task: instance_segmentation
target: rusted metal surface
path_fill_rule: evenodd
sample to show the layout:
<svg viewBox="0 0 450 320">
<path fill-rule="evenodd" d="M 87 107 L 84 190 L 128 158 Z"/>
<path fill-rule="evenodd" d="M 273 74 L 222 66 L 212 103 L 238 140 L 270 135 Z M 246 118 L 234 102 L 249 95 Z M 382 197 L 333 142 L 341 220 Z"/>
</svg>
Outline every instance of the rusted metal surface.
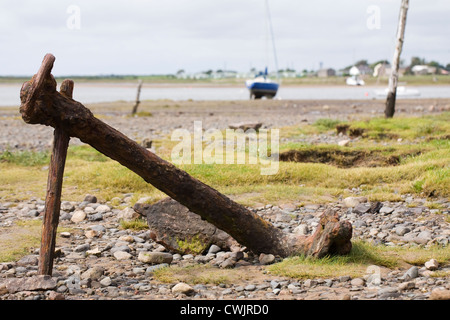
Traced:
<svg viewBox="0 0 450 320">
<path fill-rule="evenodd" d="M 57 229 L 59 220 L 61 200 L 61 195 L 65 163 L 69 141 L 69 137 L 63 128 L 56 128 L 54 131 L 54 139 L 47 184 L 47 191 L 45 203 L 44 220 L 43 220 L 38 272 L 42 275 L 52 275 L 53 264 Z"/>
</svg>

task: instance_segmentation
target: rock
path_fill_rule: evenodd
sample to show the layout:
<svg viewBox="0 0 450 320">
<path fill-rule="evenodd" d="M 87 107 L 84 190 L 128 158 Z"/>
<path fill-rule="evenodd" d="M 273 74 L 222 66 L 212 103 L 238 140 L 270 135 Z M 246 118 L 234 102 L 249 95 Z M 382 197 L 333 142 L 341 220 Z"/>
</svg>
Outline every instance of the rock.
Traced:
<svg viewBox="0 0 450 320">
<path fill-rule="evenodd" d="M 421 244 L 425 244 L 432 240 L 432 235 L 430 231 L 426 230 L 420 232 L 414 240 L 416 243 Z"/>
<path fill-rule="evenodd" d="M 307 224 L 300 224 L 293 230 L 293 234 L 294 233 L 298 235 L 307 235 L 309 231 L 309 228 Z"/>
<path fill-rule="evenodd" d="M 9 293 L 13 293 L 23 291 L 49 290 L 55 289 L 58 283 L 51 276 L 45 275 L 36 275 L 36 276 L 20 278 L 15 278 L 7 279 L 5 283 L 6 283 L 6 288 Z"/>
<path fill-rule="evenodd" d="M 84 234 L 86 238 L 91 239 L 100 235 L 99 234 L 97 231 L 93 230 L 86 230 Z"/>
<path fill-rule="evenodd" d="M 384 206 L 379 210 L 379 213 L 385 214 L 389 214 L 393 212 L 394 210 L 395 209 L 390 207 Z"/>
<path fill-rule="evenodd" d="M 254 291 L 256 290 L 256 286 L 254 284 L 250 284 L 244 287 L 245 292 L 246 291 Z"/>
<path fill-rule="evenodd" d="M 160 264 L 164 263 L 169 264 L 173 261 L 173 255 L 169 253 L 159 252 L 144 252 L 140 251 L 138 256 L 138 260 L 144 263 L 153 264 Z"/>
<path fill-rule="evenodd" d="M 38 262 L 39 260 L 37 255 L 28 255 L 23 257 L 17 262 L 18 267 L 19 266 L 34 266 L 38 265 Z"/>
<path fill-rule="evenodd" d="M 212 244 L 208 251 L 209 254 L 213 254 L 218 252 L 221 251 L 221 248 L 218 246 L 214 244 Z"/>
<path fill-rule="evenodd" d="M 70 232 L 61 232 L 60 235 L 61 237 L 66 238 L 70 238 L 71 234 Z"/>
<path fill-rule="evenodd" d="M 118 260 L 124 260 L 131 259 L 132 255 L 130 253 L 123 251 L 117 251 L 113 253 L 114 257 Z"/>
<path fill-rule="evenodd" d="M 259 262 L 264 265 L 267 265 L 273 263 L 275 260 L 275 256 L 271 254 L 267 254 L 261 253 L 259 256 Z"/>
<path fill-rule="evenodd" d="M 386 288 L 379 289 L 378 292 L 378 298 L 380 299 L 395 298 L 399 296 L 400 294 L 398 291 L 398 289 L 394 287 L 384 287 Z"/>
<path fill-rule="evenodd" d="M 439 266 L 439 264 L 437 260 L 436 259 L 432 259 L 430 260 L 425 263 L 425 267 L 429 270 L 437 270 Z"/>
<path fill-rule="evenodd" d="M 54 291 L 50 291 L 48 295 L 48 299 L 54 301 L 61 300 L 65 300 L 65 296 L 61 293 Z"/>
<path fill-rule="evenodd" d="M 351 280 L 351 285 L 354 286 L 364 286 L 365 282 L 364 279 L 360 278 L 356 278 Z"/>
<path fill-rule="evenodd" d="M 100 284 L 105 287 L 107 287 L 111 285 L 112 281 L 110 277 L 106 277 L 104 278 L 100 281 Z"/>
<path fill-rule="evenodd" d="M 78 245 L 78 246 L 74 248 L 74 252 L 82 252 L 86 251 L 90 249 L 90 244 L 88 243 L 80 245 Z"/>
<path fill-rule="evenodd" d="M 229 128 L 232 129 L 241 129 L 244 131 L 245 131 L 249 129 L 254 129 L 252 130 L 258 131 L 259 129 L 262 125 L 262 123 L 256 122 L 257 123 L 245 122 L 241 122 L 239 123 L 229 124 Z"/>
<path fill-rule="evenodd" d="M 203 252 L 213 244 L 218 246 L 223 249 L 230 249 L 234 246 L 239 245 L 231 236 L 200 217 L 199 215 L 192 212 L 186 207 L 171 198 L 166 198 L 151 205 L 135 203 L 134 210 L 140 214 L 147 217 L 147 221 L 150 229 L 150 237 L 156 242 L 164 246 L 167 250 L 183 254 L 187 254 L 192 253 L 197 254 Z"/>
<path fill-rule="evenodd" d="M 119 212 L 117 216 L 117 219 L 121 220 L 128 221 L 134 220 L 140 217 L 140 214 L 136 212 L 133 208 L 127 207 Z"/>
<path fill-rule="evenodd" d="M 70 220 L 75 223 L 77 223 L 81 222 L 86 219 L 87 215 L 84 211 L 79 210 L 74 212 L 71 219 Z"/>
<path fill-rule="evenodd" d="M 409 228 L 401 226 L 395 228 L 395 233 L 399 236 L 404 236 L 405 234 L 410 232 L 411 230 Z"/>
<path fill-rule="evenodd" d="M 351 208 L 356 207 L 358 204 L 367 202 L 369 200 L 365 197 L 348 197 L 344 199 L 343 202 L 346 207 Z"/>
<path fill-rule="evenodd" d="M 398 289 L 399 291 L 410 290 L 415 288 L 415 283 L 413 282 L 403 282 L 398 285 Z"/>
<path fill-rule="evenodd" d="M 380 202 L 377 201 L 372 203 L 371 202 L 369 212 L 373 214 L 378 213 L 379 213 L 381 209 L 383 206 L 384 205 Z"/>
<path fill-rule="evenodd" d="M 68 201 L 64 201 L 62 202 L 60 207 L 62 211 L 71 212 L 75 210 L 75 206 L 71 203 Z"/>
<path fill-rule="evenodd" d="M 91 221 L 99 221 L 103 220 L 103 216 L 102 213 L 96 213 L 88 215 L 88 220 Z"/>
<path fill-rule="evenodd" d="M 102 250 L 101 252 L 97 246 L 96 248 L 95 248 L 92 250 L 87 250 L 86 253 L 88 255 L 93 255 L 99 257 L 97 256 L 101 256 Z"/>
<path fill-rule="evenodd" d="M 432 300 L 450 300 L 450 290 L 446 289 L 441 289 L 435 288 L 431 293 L 429 299 Z"/>
<path fill-rule="evenodd" d="M 90 268 L 86 271 L 82 273 L 80 277 L 82 280 L 86 280 L 88 279 L 92 280 L 96 280 L 100 279 L 103 274 L 105 270 L 101 267 L 96 266 L 91 268 Z"/>
<path fill-rule="evenodd" d="M 350 140 L 346 139 L 347 140 L 342 140 L 338 142 L 338 145 L 341 146 L 348 146 L 350 142 Z"/>
<path fill-rule="evenodd" d="M 318 284 L 317 280 L 316 280 L 309 279 L 305 280 L 303 284 L 305 287 L 310 288 L 316 286 Z"/>
<path fill-rule="evenodd" d="M 405 280 L 403 281 L 408 281 L 410 280 L 418 277 L 418 267 L 414 266 L 412 267 L 406 271 L 406 273 L 399 279 Z"/>
<path fill-rule="evenodd" d="M 371 208 L 371 206 L 369 204 L 359 203 L 353 208 L 353 212 L 354 212 L 358 214 L 363 214 L 368 212 Z"/>
<path fill-rule="evenodd" d="M 100 205 L 94 210 L 98 213 L 105 213 L 111 211 L 111 208 L 107 205 Z"/>
<path fill-rule="evenodd" d="M 89 194 L 85 196 L 84 201 L 84 202 L 89 203 L 97 203 L 97 197 Z"/>
<path fill-rule="evenodd" d="M 175 285 L 171 290 L 173 294 L 179 294 L 192 295 L 195 291 L 192 287 L 187 284 L 183 283 L 179 283 Z"/>
</svg>

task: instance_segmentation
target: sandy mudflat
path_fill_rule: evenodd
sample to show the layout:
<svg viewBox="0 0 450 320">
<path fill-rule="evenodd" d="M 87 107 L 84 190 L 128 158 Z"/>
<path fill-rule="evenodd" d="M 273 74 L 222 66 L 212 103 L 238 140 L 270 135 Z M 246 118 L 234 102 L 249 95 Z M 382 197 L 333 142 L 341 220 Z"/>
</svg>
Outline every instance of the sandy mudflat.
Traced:
<svg viewBox="0 0 450 320">
<path fill-rule="evenodd" d="M 160 100 L 156 101 L 144 101 L 139 106 L 138 112 L 150 112 L 152 116 L 129 117 L 134 102 L 99 103 L 86 105 L 102 120 L 135 140 L 156 139 L 168 136 L 175 128 L 183 128 L 193 131 L 194 121 L 202 121 L 203 130 L 213 129 L 226 129 L 230 124 L 242 122 L 261 122 L 266 128 L 280 128 L 297 125 L 304 123 L 311 123 L 320 118 L 330 118 L 342 120 L 350 120 L 384 116 L 384 100 L 280 100 L 240 101 L 181 101 Z M 43 149 L 50 148 L 53 132 L 51 128 L 39 125 L 27 125 L 21 118 L 17 108 L 0 108 L 0 152 L 6 150 Z M 433 114 L 450 110 L 450 99 L 398 99 L 395 117 L 416 115 L 417 116 Z M 72 139 L 72 144 L 80 143 L 76 139 Z"/>
</svg>

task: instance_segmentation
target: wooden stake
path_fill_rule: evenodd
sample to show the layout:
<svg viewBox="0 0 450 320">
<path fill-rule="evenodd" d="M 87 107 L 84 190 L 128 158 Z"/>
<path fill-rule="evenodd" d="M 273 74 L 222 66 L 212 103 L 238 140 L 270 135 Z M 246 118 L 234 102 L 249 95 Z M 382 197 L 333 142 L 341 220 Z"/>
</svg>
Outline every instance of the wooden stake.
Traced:
<svg viewBox="0 0 450 320">
<path fill-rule="evenodd" d="M 39 266 L 38 272 L 42 275 L 52 275 L 53 264 L 56 240 L 56 234 L 59 221 L 63 177 L 68 146 L 70 138 L 62 126 L 57 126 L 54 131 L 54 138 L 47 185 L 47 191 L 45 205 L 44 219 L 42 229 Z M 68 98 L 72 98 L 73 85 L 73 81 L 69 80 L 64 80 L 61 86 L 60 92 Z"/>
<path fill-rule="evenodd" d="M 397 33 L 396 47 L 394 53 L 391 74 L 389 80 L 388 94 L 387 96 L 385 110 L 385 118 L 392 118 L 395 112 L 396 95 L 397 91 L 398 77 L 398 71 L 400 63 L 400 57 L 404 40 L 404 36 L 406 23 L 407 12 L 409 5 L 409 0 L 402 0 L 399 18 Z"/>
<path fill-rule="evenodd" d="M 132 115 L 136 114 L 138 107 L 138 106 L 140 103 L 140 93 L 142 85 L 142 80 L 139 80 L 137 91 L 136 101 L 132 111 Z"/>
</svg>

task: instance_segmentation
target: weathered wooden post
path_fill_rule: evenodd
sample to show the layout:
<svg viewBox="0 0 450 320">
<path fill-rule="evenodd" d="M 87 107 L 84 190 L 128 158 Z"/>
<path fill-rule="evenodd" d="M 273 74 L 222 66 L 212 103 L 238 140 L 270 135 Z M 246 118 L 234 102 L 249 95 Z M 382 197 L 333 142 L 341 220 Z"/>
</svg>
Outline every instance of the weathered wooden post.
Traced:
<svg viewBox="0 0 450 320">
<path fill-rule="evenodd" d="M 409 6 L 409 0 L 402 0 L 400 10 L 398 27 L 397 32 L 396 47 L 394 53 L 392 64 L 392 69 L 391 74 L 389 80 L 389 84 L 387 97 L 385 105 L 385 118 L 391 118 L 394 116 L 395 110 L 397 87 L 398 81 L 398 73 L 400 62 L 400 57 L 404 41 L 404 36 L 406 23 L 407 13 Z"/>
<path fill-rule="evenodd" d="M 138 106 L 140 103 L 140 93 L 143 81 L 140 79 L 138 83 L 137 93 L 136 97 L 136 101 L 134 106 L 132 110 L 132 115 L 136 114 L 138 107 Z"/>
<path fill-rule="evenodd" d="M 50 73 L 54 58 L 50 55 L 45 58 L 42 66 L 37 75 L 23 85 L 21 91 L 22 104 L 20 110 L 23 119 L 26 123 L 46 125 L 62 129 L 70 137 L 76 137 L 93 147 L 105 155 L 125 166 L 163 192 L 218 228 L 226 232 L 241 244 L 256 253 L 270 253 L 284 257 L 300 254 L 322 257 L 328 254 L 347 254 L 351 249 L 352 226 L 349 221 L 340 221 L 336 212 L 328 211 L 324 213 L 314 234 L 308 237 L 289 234 L 285 233 L 243 206 L 230 199 L 221 193 L 156 155 L 121 133 L 95 117 L 90 110 L 64 93 L 56 92 L 56 82 Z M 63 158 L 58 156 L 60 163 Z M 62 178 L 62 172 L 57 174 Z M 54 227 L 55 222 L 49 222 Z"/>
</svg>

